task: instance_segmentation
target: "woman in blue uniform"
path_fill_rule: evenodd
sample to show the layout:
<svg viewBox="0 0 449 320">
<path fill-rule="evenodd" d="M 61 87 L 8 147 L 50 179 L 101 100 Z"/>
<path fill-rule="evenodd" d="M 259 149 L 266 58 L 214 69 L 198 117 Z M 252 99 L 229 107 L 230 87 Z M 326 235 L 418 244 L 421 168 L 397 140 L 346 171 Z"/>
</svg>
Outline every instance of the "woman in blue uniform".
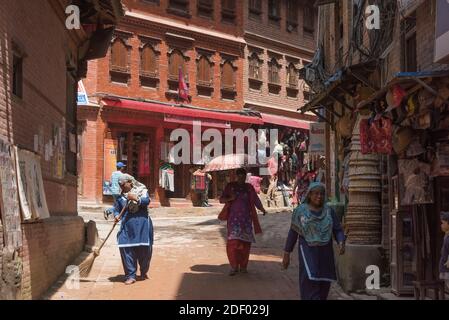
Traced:
<svg viewBox="0 0 449 320">
<path fill-rule="evenodd" d="M 147 188 L 128 174 L 124 174 L 119 177 L 119 183 L 122 192 L 116 201 L 114 207 L 114 215 L 116 222 L 121 221 L 121 226 L 117 235 L 118 245 L 126 278 L 125 284 L 129 285 L 136 282 L 137 264 L 140 268 L 140 280 L 148 279 L 148 273 L 152 256 L 153 234 L 153 225 L 148 213 L 148 207 L 150 200 Z M 127 206 L 122 216 L 119 216 L 123 206 Z"/>
<path fill-rule="evenodd" d="M 288 268 L 290 261 L 290 253 L 292 252 L 297 241 L 299 239 L 298 253 L 299 261 L 299 282 L 300 296 L 302 300 L 326 300 L 330 289 L 331 282 L 336 280 L 336 275 L 332 239 L 333 233 L 339 246 L 340 255 L 344 253 L 345 243 L 345 236 L 340 223 L 333 209 L 329 207 L 325 204 L 325 185 L 315 182 L 310 184 L 303 203 L 294 210 L 292 218 L 292 222 L 284 250 L 283 267 Z"/>
</svg>

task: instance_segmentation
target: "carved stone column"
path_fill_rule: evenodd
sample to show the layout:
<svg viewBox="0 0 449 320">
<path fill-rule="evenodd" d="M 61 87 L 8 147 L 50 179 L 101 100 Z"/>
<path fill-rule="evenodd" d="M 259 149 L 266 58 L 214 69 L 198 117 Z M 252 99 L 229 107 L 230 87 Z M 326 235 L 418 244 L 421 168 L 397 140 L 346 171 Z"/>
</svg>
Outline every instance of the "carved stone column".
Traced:
<svg viewBox="0 0 449 320">
<path fill-rule="evenodd" d="M 381 243 L 381 238 L 382 222 L 380 197 L 381 187 L 380 156 L 376 154 L 362 154 L 360 143 L 360 121 L 365 118 L 359 115 L 354 128 L 351 143 L 351 153 L 349 167 L 349 202 L 345 219 L 345 227 L 348 238 L 347 239 L 348 243 L 362 245 L 376 245 Z"/>
</svg>

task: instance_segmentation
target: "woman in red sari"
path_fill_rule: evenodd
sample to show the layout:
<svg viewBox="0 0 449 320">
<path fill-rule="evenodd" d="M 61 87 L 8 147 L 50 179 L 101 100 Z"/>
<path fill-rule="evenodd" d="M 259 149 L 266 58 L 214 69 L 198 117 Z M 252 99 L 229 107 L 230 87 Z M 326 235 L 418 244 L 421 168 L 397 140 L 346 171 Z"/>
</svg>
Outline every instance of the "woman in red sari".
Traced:
<svg viewBox="0 0 449 320">
<path fill-rule="evenodd" d="M 238 272 L 247 273 L 247 267 L 249 259 L 251 245 L 255 240 L 253 228 L 254 223 L 254 232 L 257 234 L 262 232 L 257 216 L 256 207 L 265 214 L 267 214 L 256 192 L 251 184 L 245 183 L 246 177 L 246 170 L 241 168 L 237 170 L 237 181 L 229 183 L 226 187 L 220 199 L 220 203 L 225 203 L 225 210 L 227 210 L 227 253 L 231 268 L 229 275 L 233 276 Z"/>
</svg>

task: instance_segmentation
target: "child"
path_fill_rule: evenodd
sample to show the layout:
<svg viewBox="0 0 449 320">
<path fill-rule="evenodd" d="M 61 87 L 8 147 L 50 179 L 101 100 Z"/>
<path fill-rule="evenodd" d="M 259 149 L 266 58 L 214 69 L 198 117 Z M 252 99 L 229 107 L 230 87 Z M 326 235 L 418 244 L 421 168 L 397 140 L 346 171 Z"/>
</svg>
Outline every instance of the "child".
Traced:
<svg viewBox="0 0 449 320">
<path fill-rule="evenodd" d="M 441 212 L 441 227 L 442 231 L 445 233 L 443 244 L 441 251 L 441 256 L 439 265 L 440 275 L 440 279 L 444 280 L 446 284 L 446 285 L 449 289 L 449 212 Z"/>
</svg>

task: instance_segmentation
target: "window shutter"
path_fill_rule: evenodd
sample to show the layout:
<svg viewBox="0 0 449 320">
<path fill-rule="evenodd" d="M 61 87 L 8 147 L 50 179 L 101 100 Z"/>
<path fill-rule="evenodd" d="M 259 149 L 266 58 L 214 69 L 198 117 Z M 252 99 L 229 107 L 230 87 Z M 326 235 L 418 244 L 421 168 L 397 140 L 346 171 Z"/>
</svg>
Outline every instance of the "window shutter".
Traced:
<svg viewBox="0 0 449 320">
<path fill-rule="evenodd" d="M 142 57 L 141 55 L 142 63 L 142 71 L 146 74 L 151 74 L 155 75 L 157 72 L 157 68 L 156 55 L 154 51 L 151 47 L 147 46 L 142 50 Z"/>
<path fill-rule="evenodd" d="M 222 77 L 223 85 L 222 83 L 223 88 L 228 89 L 234 89 L 234 70 L 232 64 L 229 62 L 225 62 L 223 66 Z"/>
</svg>

